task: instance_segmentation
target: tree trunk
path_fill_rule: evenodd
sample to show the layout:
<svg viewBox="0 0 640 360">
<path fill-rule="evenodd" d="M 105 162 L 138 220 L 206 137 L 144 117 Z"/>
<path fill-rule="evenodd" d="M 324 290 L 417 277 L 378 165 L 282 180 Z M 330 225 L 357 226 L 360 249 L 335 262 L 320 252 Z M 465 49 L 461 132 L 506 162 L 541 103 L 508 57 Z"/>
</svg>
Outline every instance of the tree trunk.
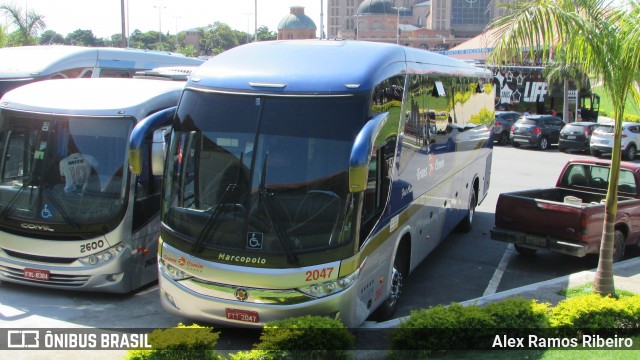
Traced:
<svg viewBox="0 0 640 360">
<path fill-rule="evenodd" d="M 610 172 L 605 208 L 605 215 L 603 227 L 603 232 L 600 247 L 600 253 L 598 265 L 594 280 L 594 291 L 601 295 L 614 295 L 615 291 L 613 272 L 613 259 L 614 247 L 615 225 L 617 210 L 617 192 L 619 177 L 621 154 L 621 143 L 622 117 L 616 114 L 616 119 L 614 131 L 614 140 Z"/>
</svg>

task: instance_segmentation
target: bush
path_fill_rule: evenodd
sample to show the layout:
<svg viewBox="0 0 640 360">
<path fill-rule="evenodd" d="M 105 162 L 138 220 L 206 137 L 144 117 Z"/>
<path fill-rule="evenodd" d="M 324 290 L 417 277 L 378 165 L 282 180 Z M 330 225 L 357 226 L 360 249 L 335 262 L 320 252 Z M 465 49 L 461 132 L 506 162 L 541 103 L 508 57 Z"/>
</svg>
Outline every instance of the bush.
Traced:
<svg viewBox="0 0 640 360">
<path fill-rule="evenodd" d="M 180 323 L 176 328 L 162 329 L 157 329 L 150 333 L 148 339 L 152 349 L 150 350 L 128 350 L 125 360 L 198 360 L 202 359 L 211 360 L 218 360 L 223 358 L 213 350 L 219 339 L 219 332 L 213 332 L 213 328 L 196 325 L 186 326 Z"/>
<path fill-rule="evenodd" d="M 331 359 L 336 360 L 353 358 L 349 352 L 355 344 L 355 337 L 340 321 L 318 316 L 303 316 L 266 323 L 261 334 L 260 341 L 252 351 L 236 353 L 230 357 L 234 360 L 250 360 L 257 359 L 264 360 L 287 359 Z"/>
<path fill-rule="evenodd" d="M 583 332 L 599 332 L 640 329 L 640 295 L 627 296 L 623 296 L 618 299 L 607 296 L 602 296 L 598 294 L 586 294 L 561 301 L 550 313 L 550 322 L 551 326 L 557 329 L 564 330 L 565 335 L 569 329 L 572 334 L 579 334 Z"/>
<path fill-rule="evenodd" d="M 484 308 L 499 327 L 506 329 L 517 329 L 548 328 L 550 324 L 548 315 L 550 310 L 550 304 L 546 303 L 540 303 L 535 300 L 530 300 L 519 297 L 513 297 L 500 302 L 491 303 Z"/>
<path fill-rule="evenodd" d="M 413 357 L 423 357 L 434 351 L 473 349 L 487 345 L 487 339 L 495 334 L 496 321 L 482 308 L 474 305 L 464 307 L 456 302 L 447 307 L 441 305 L 412 312 L 409 318 L 393 331 L 391 338 L 391 350 L 404 350 L 400 355 L 404 358 L 408 354 Z"/>
</svg>

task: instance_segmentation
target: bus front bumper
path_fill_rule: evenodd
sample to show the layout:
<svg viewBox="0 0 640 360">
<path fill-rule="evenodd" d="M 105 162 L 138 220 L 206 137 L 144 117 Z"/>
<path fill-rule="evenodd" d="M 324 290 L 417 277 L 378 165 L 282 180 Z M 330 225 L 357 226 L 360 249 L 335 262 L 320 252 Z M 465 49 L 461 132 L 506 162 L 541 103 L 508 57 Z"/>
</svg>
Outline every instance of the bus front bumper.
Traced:
<svg viewBox="0 0 640 360">
<path fill-rule="evenodd" d="M 294 304 L 268 304 L 246 301 L 224 299 L 206 295 L 198 291 L 194 291 L 193 281 L 185 287 L 182 283 L 191 281 L 188 279 L 176 281 L 167 276 L 164 272 L 160 270 L 159 279 L 160 295 L 163 308 L 169 313 L 193 319 L 225 325 L 251 327 L 262 327 L 267 322 L 300 316 L 313 315 L 335 318 L 343 322 L 348 327 L 358 326 L 363 321 L 356 321 L 355 306 L 357 297 L 354 292 L 357 286 L 352 286 L 341 292 L 328 296 Z M 246 289 L 238 287 L 240 299 L 245 295 L 251 296 L 252 289 Z M 242 293 L 244 290 L 247 294 Z"/>
</svg>

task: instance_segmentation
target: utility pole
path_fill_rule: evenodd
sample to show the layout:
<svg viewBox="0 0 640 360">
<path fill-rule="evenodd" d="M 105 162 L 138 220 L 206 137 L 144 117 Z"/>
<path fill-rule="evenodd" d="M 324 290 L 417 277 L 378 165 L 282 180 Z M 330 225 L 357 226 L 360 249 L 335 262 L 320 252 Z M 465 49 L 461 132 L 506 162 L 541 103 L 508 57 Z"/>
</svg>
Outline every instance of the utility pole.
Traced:
<svg viewBox="0 0 640 360">
<path fill-rule="evenodd" d="M 161 18 L 161 13 L 163 8 L 166 8 L 166 6 L 154 5 L 154 8 L 157 8 L 159 12 L 159 37 L 158 41 L 160 44 L 162 36 Z"/>
<path fill-rule="evenodd" d="M 125 24 L 126 15 L 125 8 L 125 0 L 121 0 L 121 47 L 126 49 L 127 45 L 126 27 Z"/>
</svg>

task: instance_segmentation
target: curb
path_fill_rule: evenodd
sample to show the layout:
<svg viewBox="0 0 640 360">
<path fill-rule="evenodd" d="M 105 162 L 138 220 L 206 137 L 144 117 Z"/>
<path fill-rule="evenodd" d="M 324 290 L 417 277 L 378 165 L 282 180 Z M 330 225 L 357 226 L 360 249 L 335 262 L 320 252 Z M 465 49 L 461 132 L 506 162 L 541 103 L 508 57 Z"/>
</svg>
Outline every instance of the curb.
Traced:
<svg viewBox="0 0 640 360">
<path fill-rule="evenodd" d="M 587 283 L 593 281 L 597 269 L 592 269 L 524 286 L 469 300 L 459 303 L 466 306 L 469 305 L 481 305 L 511 297 L 520 295 L 529 298 L 545 298 L 546 300 L 557 301 L 564 299 L 563 296 L 556 294 L 556 291 L 569 287 L 576 287 Z M 623 284 L 620 288 L 640 294 L 640 258 L 635 258 L 616 263 L 613 265 L 615 284 Z M 406 316 L 382 322 L 365 322 L 360 328 L 375 329 L 381 329 L 398 327 L 401 323 L 410 317 Z M 634 276 L 639 278 L 635 280 L 629 280 Z"/>
</svg>

